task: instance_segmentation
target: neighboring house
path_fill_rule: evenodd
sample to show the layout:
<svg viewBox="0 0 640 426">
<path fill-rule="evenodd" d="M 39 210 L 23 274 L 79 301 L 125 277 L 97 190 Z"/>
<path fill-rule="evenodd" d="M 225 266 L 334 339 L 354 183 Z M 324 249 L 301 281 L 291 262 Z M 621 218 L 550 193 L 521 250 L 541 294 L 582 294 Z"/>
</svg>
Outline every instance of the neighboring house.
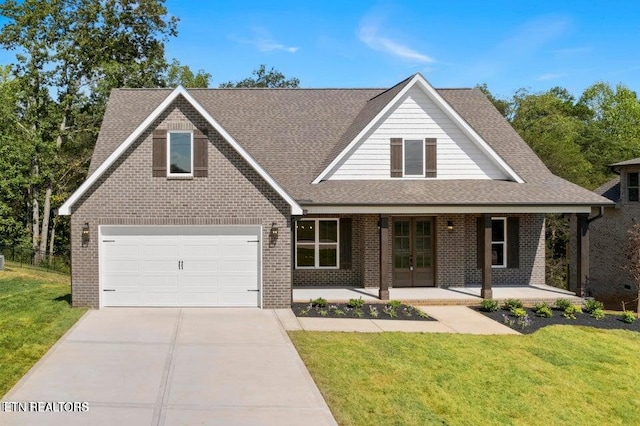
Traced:
<svg viewBox="0 0 640 426">
<path fill-rule="evenodd" d="M 640 183 L 639 179 L 640 169 L 640 157 L 611 165 L 610 168 L 619 175 L 593 192 L 608 198 L 615 204 L 605 209 L 603 218 L 592 223 L 590 234 L 590 255 L 591 259 L 589 279 L 587 285 L 587 293 L 613 307 L 620 308 L 622 301 L 628 302 L 633 300 L 638 296 L 632 276 L 624 269 L 627 262 L 625 251 L 629 238 L 628 231 L 631 227 L 640 222 Z"/>
<path fill-rule="evenodd" d="M 86 182 L 58 209 L 61 215 L 71 215 L 73 304 L 85 306 L 260 306 L 269 308 L 290 306 L 293 286 L 344 286 L 377 287 L 381 298 L 388 298 L 388 287 L 440 287 L 482 285 L 482 297 L 491 297 L 493 285 L 543 285 L 545 277 L 544 213 L 574 213 L 585 223 L 593 206 L 607 205 L 610 201 L 553 175 L 478 89 L 434 89 L 419 73 L 388 89 L 121 89 L 112 91 Z M 579 246 L 583 262 L 589 247 Z"/>
</svg>

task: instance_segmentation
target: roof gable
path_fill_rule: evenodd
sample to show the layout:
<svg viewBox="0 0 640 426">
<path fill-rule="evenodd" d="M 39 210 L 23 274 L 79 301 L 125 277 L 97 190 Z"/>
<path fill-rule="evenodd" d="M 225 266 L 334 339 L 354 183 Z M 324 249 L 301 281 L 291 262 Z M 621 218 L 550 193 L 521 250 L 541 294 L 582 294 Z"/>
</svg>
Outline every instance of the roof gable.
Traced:
<svg viewBox="0 0 640 426">
<path fill-rule="evenodd" d="M 109 168 L 176 99 L 181 96 L 191 104 L 196 110 L 240 155 L 291 207 L 291 214 L 300 215 L 304 212 L 300 206 L 258 163 L 211 115 L 184 87 L 178 85 L 144 120 L 93 172 L 85 181 L 65 202 L 58 210 L 58 215 L 70 215 L 72 206 L 84 193 L 90 189 Z"/>
<path fill-rule="evenodd" d="M 398 105 L 411 89 L 417 87 L 443 112 L 478 149 L 484 155 L 510 180 L 520 183 L 525 182 L 496 152 L 460 115 L 419 73 L 394 87 L 393 97 L 387 96 L 382 98 L 388 102 L 382 106 L 379 102 L 374 105 L 367 105 L 363 110 L 371 109 L 366 115 L 361 113 L 345 135 L 349 137 L 356 132 L 352 127 L 357 127 L 359 131 L 315 178 L 313 183 L 317 184 L 329 178 L 339 165 L 353 152 L 356 147 L 375 127 L 380 125 L 392 109 Z M 373 118 L 365 124 L 365 117 L 370 116 L 377 112 Z"/>
</svg>

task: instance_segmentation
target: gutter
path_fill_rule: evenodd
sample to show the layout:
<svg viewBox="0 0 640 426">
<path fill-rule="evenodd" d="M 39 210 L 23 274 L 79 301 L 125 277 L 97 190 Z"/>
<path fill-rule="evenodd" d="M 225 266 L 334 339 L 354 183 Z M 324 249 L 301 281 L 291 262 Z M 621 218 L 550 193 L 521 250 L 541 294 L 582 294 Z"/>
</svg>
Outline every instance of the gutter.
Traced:
<svg viewBox="0 0 640 426">
<path fill-rule="evenodd" d="M 591 218 L 588 218 L 588 223 L 594 222 L 595 221 L 603 217 L 604 215 L 604 206 L 600 206 L 599 209 L 599 213 L 595 216 Z"/>
</svg>

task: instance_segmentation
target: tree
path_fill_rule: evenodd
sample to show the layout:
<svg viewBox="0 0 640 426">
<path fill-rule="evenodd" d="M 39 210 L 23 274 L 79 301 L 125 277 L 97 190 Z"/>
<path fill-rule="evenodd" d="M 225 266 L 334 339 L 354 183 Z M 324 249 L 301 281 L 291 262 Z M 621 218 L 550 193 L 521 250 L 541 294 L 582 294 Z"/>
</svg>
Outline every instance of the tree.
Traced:
<svg viewBox="0 0 640 426">
<path fill-rule="evenodd" d="M 173 59 L 167 71 L 166 85 L 170 87 L 174 87 L 181 85 L 186 88 L 208 88 L 211 75 L 203 70 L 199 69 L 195 75 L 187 65 L 181 65 L 177 59 Z"/>
<path fill-rule="evenodd" d="M 29 196 L 32 213 L 31 227 L 33 249 L 40 254 L 47 249 L 52 200 L 62 200 L 69 188 L 60 187 L 62 182 L 75 183 L 83 179 L 87 164 L 67 161 L 71 154 L 91 152 L 110 89 L 117 87 L 152 87 L 163 86 L 166 63 L 164 56 L 164 43 L 168 37 L 176 35 L 177 18 L 169 18 L 163 0 L 107 0 L 98 2 L 93 0 L 60 0 L 55 2 L 28 0 L 19 3 L 14 0 L 8 0 L 0 4 L 0 15 L 7 21 L 0 31 L 0 47 L 17 50 L 16 63 L 13 71 L 22 88 L 18 100 L 20 126 L 28 131 L 35 147 L 30 171 Z"/>
<path fill-rule="evenodd" d="M 509 118 L 511 114 L 512 110 L 512 106 L 510 101 L 503 99 L 496 98 L 490 91 L 488 87 L 487 83 L 483 83 L 476 86 L 476 88 L 483 92 L 491 102 L 494 106 L 505 118 Z"/>
<path fill-rule="evenodd" d="M 636 303 L 636 313 L 639 318 L 640 316 L 640 224 L 634 224 L 628 231 L 628 241 L 626 249 L 626 255 L 628 262 L 624 268 L 629 272 L 633 279 L 636 287 L 636 299 L 634 300 Z"/>
<path fill-rule="evenodd" d="M 250 88 L 254 87 L 261 88 L 298 88 L 300 81 L 296 78 L 286 78 L 283 74 L 272 67 L 268 72 L 265 65 L 260 65 L 260 67 L 252 72 L 252 76 L 236 82 L 231 81 L 220 84 L 220 88 Z"/>
</svg>

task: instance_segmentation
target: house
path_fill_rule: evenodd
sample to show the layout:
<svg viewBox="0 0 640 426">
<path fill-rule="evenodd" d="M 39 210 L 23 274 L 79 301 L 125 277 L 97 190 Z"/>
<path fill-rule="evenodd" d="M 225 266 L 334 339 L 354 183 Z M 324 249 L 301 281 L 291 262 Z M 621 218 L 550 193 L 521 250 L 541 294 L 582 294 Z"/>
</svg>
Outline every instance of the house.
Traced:
<svg viewBox="0 0 640 426">
<path fill-rule="evenodd" d="M 553 175 L 478 89 L 435 89 L 418 73 L 388 89 L 120 89 L 111 93 L 87 178 L 58 211 L 71 216 L 73 304 L 80 306 L 256 306 L 270 308 L 290 306 L 293 286 L 352 286 L 377 288 L 380 298 L 387 299 L 390 287 L 441 287 L 482 285 L 482 297 L 491 298 L 493 285 L 528 285 L 545 283 L 544 213 L 574 213 L 586 227 L 592 208 L 611 204 L 609 200 Z M 588 263 L 588 245 L 579 245 L 581 268 Z M 586 270 L 575 291 L 582 293 Z"/>
<path fill-rule="evenodd" d="M 586 289 L 588 294 L 614 308 L 621 308 L 621 302 L 629 302 L 637 298 L 637 292 L 633 278 L 624 268 L 627 261 L 625 253 L 629 238 L 628 231 L 631 227 L 640 222 L 640 203 L 639 188 L 640 158 L 616 163 L 608 167 L 619 175 L 593 192 L 611 200 L 612 204 L 606 208 L 603 218 L 591 224 L 590 254 L 591 259 L 589 277 Z"/>
</svg>

